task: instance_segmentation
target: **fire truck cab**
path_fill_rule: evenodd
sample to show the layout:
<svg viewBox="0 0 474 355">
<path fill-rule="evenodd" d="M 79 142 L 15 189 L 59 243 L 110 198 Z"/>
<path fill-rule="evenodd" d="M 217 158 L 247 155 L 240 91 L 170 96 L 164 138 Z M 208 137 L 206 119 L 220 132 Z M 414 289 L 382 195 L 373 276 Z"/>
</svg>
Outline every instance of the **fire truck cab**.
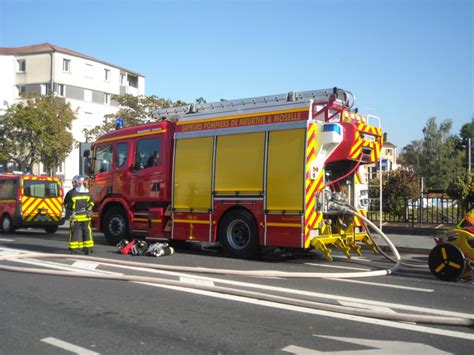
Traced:
<svg viewBox="0 0 474 355">
<path fill-rule="evenodd" d="M 11 233 L 20 228 L 42 228 L 48 233 L 55 233 L 60 225 L 64 222 L 63 193 L 61 181 L 57 178 L 37 176 L 26 174 L 19 174 L 9 173 L 0 175 L 0 228 L 5 233 Z"/>
<path fill-rule="evenodd" d="M 195 241 L 220 243 L 228 255 L 245 258 L 256 256 L 262 246 L 320 250 L 327 259 L 331 259 L 331 247 L 340 248 L 349 258 L 351 250 L 360 254 L 360 241 L 374 248 L 361 221 L 331 208 L 331 201 L 349 204 L 360 213 L 365 214 L 368 200 L 365 164 L 377 162 L 382 142 L 382 133 L 378 119 L 374 120 L 378 125 L 369 124 L 370 117 L 362 116 L 351 110 L 351 93 L 345 90 L 334 88 L 194 105 L 159 110 L 153 115 L 156 122 L 117 130 L 100 137 L 93 145 L 93 159 L 91 165 L 91 191 L 96 202 L 93 226 L 104 232 L 106 239 L 113 245 L 132 235 L 178 241 Z"/>
</svg>

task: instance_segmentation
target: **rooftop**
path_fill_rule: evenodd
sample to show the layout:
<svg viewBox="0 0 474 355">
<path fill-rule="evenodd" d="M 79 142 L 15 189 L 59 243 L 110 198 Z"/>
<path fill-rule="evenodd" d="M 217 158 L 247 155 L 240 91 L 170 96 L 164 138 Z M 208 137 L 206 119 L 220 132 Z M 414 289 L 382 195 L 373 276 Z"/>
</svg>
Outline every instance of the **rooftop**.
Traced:
<svg viewBox="0 0 474 355">
<path fill-rule="evenodd" d="M 81 58 L 101 63 L 127 72 L 138 76 L 145 77 L 141 74 L 116 65 L 88 56 L 76 51 L 61 47 L 48 43 L 44 43 L 42 44 L 32 45 L 28 46 L 7 48 L 5 47 L 0 47 L 0 55 L 16 55 L 14 56 L 22 55 L 37 54 L 42 53 L 57 52 Z"/>
</svg>

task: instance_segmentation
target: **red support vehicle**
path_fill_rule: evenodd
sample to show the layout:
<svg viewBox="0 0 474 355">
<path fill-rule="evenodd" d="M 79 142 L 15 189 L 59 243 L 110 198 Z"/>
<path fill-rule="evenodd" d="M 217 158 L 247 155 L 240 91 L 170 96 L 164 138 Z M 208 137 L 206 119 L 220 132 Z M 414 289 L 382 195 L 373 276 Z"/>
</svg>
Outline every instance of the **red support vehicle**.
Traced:
<svg viewBox="0 0 474 355">
<path fill-rule="evenodd" d="M 63 223 L 64 214 L 63 201 L 63 191 L 61 181 L 57 178 L 30 175 L 30 174 L 10 174 L 0 174 L 0 229 L 5 233 L 11 233 L 20 228 L 43 228 L 48 233 L 55 233 L 60 225 Z"/>
<path fill-rule="evenodd" d="M 262 246 L 310 249 L 317 248 L 330 260 L 331 247 L 341 248 L 348 257 L 351 250 L 360 253 L 359 241 L 372 245 L 359 219 L 329 209 L 329 200 L 336 197 L 353 206 L 360 213 L 366 212 L 368 200 L 365 164 L 377 162 L 382 142 L 382 134 L 378 118 L 362 116 L 351 110 L 351 94 L 345 90 L 336 88 L 203 104 L 159 110 L 153 115 L 156 122 L 116 130 L 101 137 L 92 145 L 93 155 L 90 168 L 92 194 L 96 202 L 92 226 L 103 232 L 111 245 L 133 236 L 183 241 L 219 242 L 228 255 L 245 258 L 256 256 Z"/>
</svg>

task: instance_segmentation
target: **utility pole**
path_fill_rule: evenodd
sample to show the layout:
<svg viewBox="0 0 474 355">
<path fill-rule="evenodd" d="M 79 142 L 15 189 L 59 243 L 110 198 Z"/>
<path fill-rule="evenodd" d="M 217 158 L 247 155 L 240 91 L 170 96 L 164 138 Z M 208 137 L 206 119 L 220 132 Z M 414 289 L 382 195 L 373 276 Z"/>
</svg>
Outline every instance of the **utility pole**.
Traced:
<svg viewBox="0 0 474 355">
<path fill-rule="evenodd" d="M 468 172 L 470 175 L 471 171 L 471 138 L 468 138 Z"/>
</svg>

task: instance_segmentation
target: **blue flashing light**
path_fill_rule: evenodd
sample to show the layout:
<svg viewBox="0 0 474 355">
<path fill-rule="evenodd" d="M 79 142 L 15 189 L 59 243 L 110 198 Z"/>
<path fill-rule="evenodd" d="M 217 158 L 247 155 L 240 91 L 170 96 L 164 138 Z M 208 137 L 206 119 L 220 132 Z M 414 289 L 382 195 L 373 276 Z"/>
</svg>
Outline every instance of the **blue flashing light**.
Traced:
<svg viewBox="0 0 474 355">
<path fill-rule="evenodd" d="M 341 127 L 337 124 L 325 124 L 323 127 L 323 132 L 335 132 L 339 134 L 340 136 L 341 132 Z"/>
<path fill-rule="evenodd" d="M 123 128 L 124 124 L 124 120 L 121 118 L 117 118 L 115 122 L 115 129 L 117 130 Z"/>
</svg>

